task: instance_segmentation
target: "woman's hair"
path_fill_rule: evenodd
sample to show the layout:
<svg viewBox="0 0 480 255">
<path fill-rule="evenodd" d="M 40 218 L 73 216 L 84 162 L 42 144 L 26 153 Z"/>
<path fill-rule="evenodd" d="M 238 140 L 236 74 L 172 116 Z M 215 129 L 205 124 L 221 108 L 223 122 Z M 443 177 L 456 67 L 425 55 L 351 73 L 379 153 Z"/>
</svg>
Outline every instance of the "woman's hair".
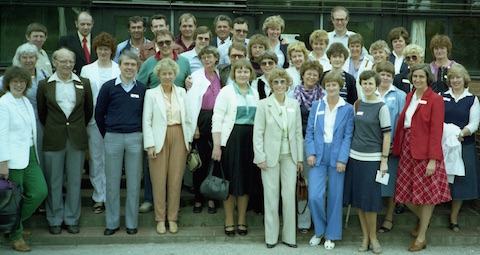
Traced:
<svg viewBox="0 0 480 255">
<path fill-rule="evenodd" d="M 249 81 L 252 82 L 256 77 L 255 71 L 252 66 L 249 60 L 245 59 L 240 59 L 232 66 L 230 74 L 230 78 L 234 81 L 236 81 L 235 72 L 237 69 L 241 69 L 243 68 L 248 69 L 250 70 L 250 74 Z"/>
<path fill-rule="evenodd" d="M 432 55 L 434 55 L 434 48 L 446 47 L 447 49 L 447 57 L 450 56 L 452 45 L 450 38 L 446 35 L 442 34 L 437 34 L 431 39 L 430 43 L 430 47 Z"/>
<path fill-rule="evenodd" d="M 341 90 L 344 84 L 344 81 L 340 72 L 335 71 L 331 71 L 327 73 L 326 73 L 322 81 L 322 87 L 325 88 L 325 84 L 329 82 L 336 82 Z"/>
<path fill-rule="evenodd" d="M 471 80 L 470 76 L 469 76 L 468 72 L 464 66 L 460 64 L 457 63 L 450 67 L 447 74 L 447 81 L 450 86 L 450 81 L 452 77 L 457 76 L 459 76 L 463 78 L 464 82 L 464 87 L 468 89 L 468 85 Z"/>
<path fill-rule="evenodd" d="M 392 75 L 392 79 L 395 75 L 395 70 L 394 66 L 391 62 L 387 61 L 383 61 L 379 63 L 378 63 L 375 68 L 377 73 L 384 72 L 390 73 Z"/>
<path fill-rule="evenodd" d="M 198 54 L 199 59 L 201 59 L 203 55 L 209 54 L 213 54 L 217 59 L 216 63 L 214 64 L 218 64 L 220 56 L 219 55 L 218 49 L 216 47 L 212 46 L 209 45 L 202 48 Z"/>
<path fill-rule="evenodd" d="M 387 37 L 388 42 L 392 45 L 393 45 L 393 40 L 398 39 L 401 37 L 405 40 L 405 44 L 407 45 L 410 44 L 410 39 L 409 34 L 405 28 L 403 27 L 396 27 L 398 28 L 393 28 L 389 33 Z"/>
<path fill-rule="evenodd" d="M 273 90 L 274 88 L 272 85 L 273 80 L 280 78 L 282 78 L 286 79 L 287 87 L 291 84 L 292 84 L 292 79 L 288 73 L 282 68 L 277 68 L 271 71 L 267 80 L 268 83 Z"/>
<path fill-rule="evenodd" d="M 276 65 L 277 63 L 278 65 L 278 57 L 275 52 L 268 50 L 266 50 L 259 55 L 258 59 L 258 63 L 260 63 L 265 59 L 270 59 L 274 61 Z"/>
<path fill-rule="evenodd" d="M 332 56 L 336 56 L 343 55 L 345 60 L 349 57 L 349 53 L 347 49 L 342 43 L 336 42 L 338 43 L 335 43 L 331 44 L 327 51 L 326 50 L 327 58 L 329 58 L 329 60 Z"/>
<path fill-rule="evenodd" d="M 267 30 L 270 28 L 274 28 L 279 27 L 281 32 L 282 33 L 283 33 L 285 25 L 285 23 L 283 19 L 280 15 L 273 15 L 275 16 L 271 16 L 267 17 L 263 23 L 262 30 L 265 34 L 266 36 L 267 34 Z"/>
<path fill-rule="evenodd" d="M 329 44 L 329 40 L 328 33 L 324 30 L 319 29 L 312 32 L 309 37 L 309 42 L 311 46 L 313 43 L 313 42 L 317 41 L 321 43 L 323 42 L 324 43 L 327 45 Z"/>
<path fill-rule="evenodd" d="M 427 84 L 429 87 L 433 84 L 434 80 L 434 76 L 431 71 L 429 64 L 421 63 L 414 65 L 411 69 L 411 71 L 408 76 L 409 81 L 413 84 L 412 77 L 413 73 L 418 70 L 422 70 L 425 72 L 427 79 Z"/>
<path fill-rule="evenodd" d="M 269 47 L 268 38 L 264 35 L 258 34 L 254 34 L 250 39 L 247 47 L 248 51 L 248 58 L 253 58 L 252 53 L 252 49 L 251 49 L 254 44 L 258 44 L 264 46 L 266 51 L 267 49 L 268 51 Z"/>
<path fill-rule="evenodd" d="M 373 77 L 374 78 L 376 87 L 377 87 L 380 85 L 381 81 L 380 76 L 376 71 L 372 70 L 366 70 L 361 73 L 359 77 L 360 85 L 363 80 L 367 80 Z"/>
<path fill-rule="evenodd" d="M 289 44 L 287 48 L 288 58 L 289 59 L 291 60 L 292 58 L 291 53 L 297 51 L 302 52 L 304 55 L 304 59 L 307 60 L 308 58 L 309 51 L 307 49 L 304 42 L 298 41 L 300 42 L 297 42 Z"/>
<path fill-rule="evenodd" d="M 387 43 L 383 40 L 378 40 L 376 41 L 370 45 L 369 53 L 372 55 L 372 52 L 375 50 L 384 50 L 386 52 L 387 58 L 390 55 L 391 51 Z"/>
<path fill-rule="evenodd" d="M 303 77 L 305 72 L 308 70 L 314 70 L 318 72 L 320 78 L 323 73 L 323 69 L 322 65 L 317 61 L 313 61 L 309 60 L 303 63 L 300 69 L 300 76 L 303 82 Z"/>
<path fill-rule="evenodd" d="M 93 51 L 96 53 L 97 48 L 103 46 L 110 48 L 111 52 L 111 58 L 112 60 L 115 56 L 117 48 L 117 43 L 115 38 L 110 34 L 105 32 L 102 32 L 96 36 L 93 40 L 92 45 Z"/>
<path fill-rule="evenodd" d="M 3 90 L 6 91 L 10 91 L 10 82 L 14 79 L 20 79 L 26 82 L 26 87 L 22 95 L 26 95 L 28 89 L 31 88 L 32 84 L 31 77 L 30 73 L 25 69 L 21 67 L 13 66 L 9 68 L 8 68 L 5 73 L 3 77 Z"/>
<path fill-rule="evenodd" d="M 169 58 L 163 58 L 162 60 L 158 61 L 153 70 L 153 71 L 158 78 L 160 72 L 165 69 L 171 69 L 174 71 L 175 77 L 178 75 L 179 71 L 179 67 L 177 63 L 173 60 Z"/>
<path fill-rule="evenodd" d="M 14 58 L 19 61 L 20 61 L 20 59 L 21 55 L 28 54 L 34 54 L 37 60 L 38 60 L 39 55 L 38 48 L 34 45 L 27 43 L 25 43 L 17 48 Z M 22 64 L 18 63 L 18 66 L 21 67 L 21 65 Z"/>
<path fill-rule="evenodd" d="M 420 46 L 416 44 L 410 44 L 406 46 L 403 51 L 402 54 L 404 58 L 409 54 L 415 54 L 419 57 L 424 59 L 425 54 L 425 50 Z"/>
<path fill-rule="evenodd" d="M 358 43 L 361 44 L 362 48 L 364 46 L 364 42 L 363 37 L 358 33 L 357 33 L 350 35 L 348 38 L 348 44 L 346 45 L 351 46 L 349 45 L 354 44 Z"/>
</svg>

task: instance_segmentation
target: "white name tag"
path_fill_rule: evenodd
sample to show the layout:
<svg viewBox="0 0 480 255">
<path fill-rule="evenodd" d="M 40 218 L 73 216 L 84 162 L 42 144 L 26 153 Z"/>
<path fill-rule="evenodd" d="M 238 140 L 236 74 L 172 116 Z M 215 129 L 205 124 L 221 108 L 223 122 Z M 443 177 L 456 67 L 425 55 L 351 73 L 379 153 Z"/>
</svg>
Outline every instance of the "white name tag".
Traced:
<svg viewBox="0 0 480 255">
<path fill-rule="evenodd" d="M 323 111 L 319 111 L 318 110 L 317 115 L 323 115 L 326 113 Z"/>
<path fill-rule="evenodd" d="M 405 83 L 410 84 L 410 81 L 407 79 L 402 79 L 402 83 Z"/>
<path fill-rule="evenodd" d="M 294 111 L 295 110 L 291 108 L 287 108 L 287 112 L 292 112 L 293 114 Z"/>
<path fill-rule="evenodd" d="M 446 97 L 442 98 L 445 100 L 443 101 L 451 101 L 451 99 L 449 98 L 444 98 Z"/>
<path fill-rule="evenodd" d="M 131 97 L 134 98 L 139 98 L 139 95 L 137 94 L 131 94 Z"/>
<path fill-rule="evenodd" d="M 83 89 L 85 88 L 81 85 L 76 85 L 74 86 L 78 89 Z"/>
<path fill-rule="evenodd" d="M 426 105 L 427 103 L 428 102 L 424 100 L 420 100 L 419 103 L 420 104 Z"/>
<path fill-rule="evenodd" d="M 395 97 L 390 97 L 386 99 L 389 101 L 394 100 L 395 100 Z"/>
<path fill-rule="evenodd" d="M 357 115 L 363 115 L 364 112 L 363 111 L 359 111 L 358 110 Z"/>
</svg>

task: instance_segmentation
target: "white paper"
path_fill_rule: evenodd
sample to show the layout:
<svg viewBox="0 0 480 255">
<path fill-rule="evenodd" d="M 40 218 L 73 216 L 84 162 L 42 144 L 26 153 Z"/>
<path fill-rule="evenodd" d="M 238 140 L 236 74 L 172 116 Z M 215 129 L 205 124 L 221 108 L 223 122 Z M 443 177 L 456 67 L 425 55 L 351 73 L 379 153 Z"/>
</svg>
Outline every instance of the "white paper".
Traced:
<svg viewBox="0 0 480 255">
<path fill-rule="evenodd" d="M 385 173 L 385 174 L 382 178 L 382 172 L 379 170 L 377 170 L 376 178 L 375 181 L 379 183 L 384 185 L 388 185 L 389 179 L 389 173 Z"/>
</svg>

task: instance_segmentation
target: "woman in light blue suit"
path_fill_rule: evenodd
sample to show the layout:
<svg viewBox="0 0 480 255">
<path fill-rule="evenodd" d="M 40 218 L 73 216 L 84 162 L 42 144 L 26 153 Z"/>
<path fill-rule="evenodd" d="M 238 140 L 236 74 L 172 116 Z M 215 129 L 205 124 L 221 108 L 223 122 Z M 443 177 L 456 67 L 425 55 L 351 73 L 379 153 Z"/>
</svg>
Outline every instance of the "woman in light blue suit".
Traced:
<svg viewBox="0 0 480 255">
<path fill-rule="evenodd" d="M 315 227 L 315 234 L 310 241 L 310 245 L 318 245 L 321 241 L 323 234 L 325 238 L 324 248 L 328 249 L 333 249 L 335 245 L 334 241 L 342 239 L 342 205 L 344 178 L 347 161 L 349 157 L 350 145 L 353 133 L 354 121 L 353 107 L 338 95 L 343 83 L 343 79 L 340 73 L 336 72 L 330 72 L 325 75 L 322 84 L 328 95 L 322 99 L 314 102 L 309 115 L 305 139 L 307 162 L 310 167 L 309 176 L 309 206 Z M 328 186 L 327 197 L 327 208 L 325 208 L 325 195 L 327 186 Z M 328 174 L 328 185 L 326 182 Z"/>
</svg>

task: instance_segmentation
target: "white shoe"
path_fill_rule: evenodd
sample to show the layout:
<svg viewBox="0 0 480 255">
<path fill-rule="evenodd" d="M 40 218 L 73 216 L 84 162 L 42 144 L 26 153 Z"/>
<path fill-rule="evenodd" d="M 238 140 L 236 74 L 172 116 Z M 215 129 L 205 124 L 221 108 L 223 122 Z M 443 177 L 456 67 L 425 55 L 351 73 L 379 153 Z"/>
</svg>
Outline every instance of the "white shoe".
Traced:
<svg viewBox="0 0 480 255">
<path fill-rule="evenodd" d="M 326 240 L 324 243 L 324 245 L 325 249 L 330 250 L 334 248 L 335 247 L 335 243 L 331 240 Z"/>
<path fill-rule="evenodd" d="M 149 202 L 143 202 L 140 207 L 139 210 L 140 213 L 146 213 L 150 212 L 153 208 L 153 204 Z"/>
<path fill-rule="evenodd" d="M 319 245 L 322 239 L 322 236 L 317 237 L 315 234 L 314 234 L 312 238 L 310 239 L 309 243 L 311 246 L 315 246 Z"/>
</svg>

